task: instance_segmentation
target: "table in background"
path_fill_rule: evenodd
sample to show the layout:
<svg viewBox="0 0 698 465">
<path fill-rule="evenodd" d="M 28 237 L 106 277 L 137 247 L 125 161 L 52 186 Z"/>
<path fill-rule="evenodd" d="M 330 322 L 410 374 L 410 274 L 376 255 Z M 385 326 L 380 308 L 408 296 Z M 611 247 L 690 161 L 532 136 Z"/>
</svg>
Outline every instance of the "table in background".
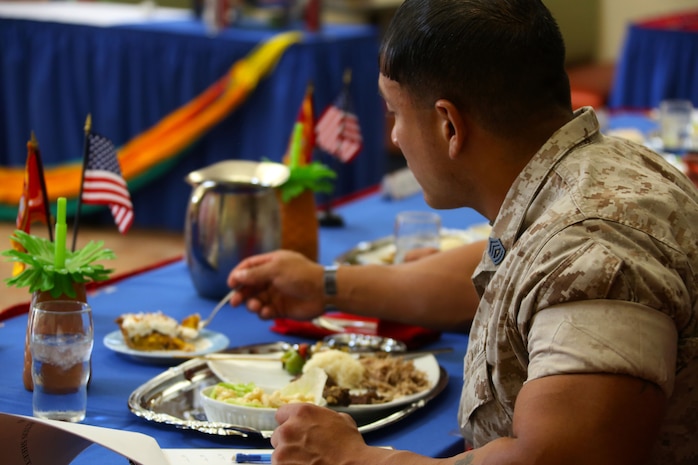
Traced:
<svg viewBox="0 0 698 465">
<path fill-rule="evenodd" d="M 155 10 L 154 16 L 146 16 L 142 6 L 68 2 L 64 3 L 0 3 L 0 166 L 25 166 L 27 140 L 33 130 L 40 144 L 44 165 L 49 166 L 82 158 L 83 128 L 87 113 L 92 114 L 93 130 L 110 138 L 118 147 L 161 120 L 166 115 L 186 103 L 226 73 L 235 62 L 278 31 L 229 28 L 211 37 L 202 22 L 190 17 L 188 10 Z M 191 188 L 183 181 L 187 173 L 223 159 L 280 160 L 286 149 L 308 82 L 314 84 L 316 113 L 320 112 L 340 94 L 344 69 L 352 68 L 351 93 L 364 138 L 364 149 L 352 163 L 339 166 L 335 195 L 345 195 L 379 183 L 385 171 L 384 136 L 384 111 L 377 88 L 378 33 L 374 27 L 358 25 L 326 25 L 318 34 L 305 33 L 302 43 L 290 46 L 272 72 L 260 82 L 247 101 L 190 148 L 164 175 L 132 193 L 136 225 L 181 230 Z M 101 221 L 113 221 L 106 210 Z"/>
<path fill-rule="evenodd" d="M 629 26 L 623 49 L 618 60 L 614 82 L 608 105 L 611 109 L 624 108 L 644 109 L 657 108 L 662 99 L 689 99 L 698 107 L 698 10 L 636 23 Z"/>
<path fill-rule="evenodd" d="M 179 319 L 195 311 L 207 316 L 215 302 L 198 297 L 191 282 L 184 262 L 180 261 L 101 288 L 88 299 L 93 308 L 96 340 L 93 356 L 93 378 L 88 393 L 87 424 L 140 432 L 154 437 L 163 448 L 204 448 L 269 447 L 265 441 L 216 436 L 148 422 L 131 414 L 127 406 L 127 398 L 132 391 L 161 372 L 165 367 L 140 363 L 106 349 L 102 342 L 105 335 L 117 329 L 114 320 L 120 313 L 161 310 Z M 434 457 L 451 455 L 463 449 L 463 439 L 457 435 L 457 412 L 462 382 L 463 357 L 467 346 L 467 335 L 444 333 L 441 339 L 428 347 L 454 347 L 454 352 L 436 355 L 438 362 L 448 372 L 449 380 L 446 389 L 423 409 L 392 425 L 365 435 L 366 442 L 373 445 L 388 445 Z M 328 264 L 361 241 L 378 239 L 391 234 L 394 215 L 401 210 L 428 209 L 420 194 L 397 201 L 389 201 L 375 194 L 336 209 L 347 224 L 342 228 L 322 228 L 320 236 L 320 254 L 322 263 Z M 0 411 L 31 416 L 31 394 L 22 387 L 21 374 L 26 317 L 19 316 L 5 321 L 0 330 L 0 355 L 2 359 L 3 375 L 0 379 Z M 304 339 L 279 335 L 268 330 L 271 323 L 262 321 L 242 308 L 229 308 L 218 315 L 209 328 L 227 334 L 233 346 L 282 340 L 298 343 Z M 439 211 L 445 228 L 463 228 L 485 222 L 484 218 L 470 209 Z M 102 447 L 92 446 L 77 458 L 74 464 L 125 465 L 124 458 Z"/>
</svg>

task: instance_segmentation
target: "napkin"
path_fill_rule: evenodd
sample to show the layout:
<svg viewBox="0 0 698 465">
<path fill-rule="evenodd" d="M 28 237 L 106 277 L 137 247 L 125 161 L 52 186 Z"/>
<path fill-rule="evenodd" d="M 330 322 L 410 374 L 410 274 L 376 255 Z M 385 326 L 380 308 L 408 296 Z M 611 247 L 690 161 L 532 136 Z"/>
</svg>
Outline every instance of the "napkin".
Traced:
<svg viewBox="0 0 698 465">
<path fill-rule="evenodd" d="M 405 343 L 408 349 L 417 349 L 440 338 L 441 332 L 417 326 L 374 318 L 357 316 L 339 312 L 328 312 L 324 317 L 337 326 L 336 330 L 318 325 L 316 321 L 300 321 L 282 318 L 275 320 L 271 330 L 280 334 L 300 336 L 315 339 L 321 339 L 329 335 L 343 332 L 375 335 L 392 338 Z"/>
</svg>

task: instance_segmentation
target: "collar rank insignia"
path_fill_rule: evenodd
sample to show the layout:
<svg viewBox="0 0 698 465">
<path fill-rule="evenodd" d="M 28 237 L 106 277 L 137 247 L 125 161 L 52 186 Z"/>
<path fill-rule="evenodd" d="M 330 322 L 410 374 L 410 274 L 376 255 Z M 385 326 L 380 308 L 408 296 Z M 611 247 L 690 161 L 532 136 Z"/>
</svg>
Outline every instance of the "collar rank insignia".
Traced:
<svg viewBox="0 0 698 465">
<path fill-rule="evenodd" d="M 488 254 L 495 266 L 499 265 L 503 260 L 506 254 L 506 250 L 503 245 L 499 238 L 494 238 L 490 237 L 488 247 Z"/>
</svg>

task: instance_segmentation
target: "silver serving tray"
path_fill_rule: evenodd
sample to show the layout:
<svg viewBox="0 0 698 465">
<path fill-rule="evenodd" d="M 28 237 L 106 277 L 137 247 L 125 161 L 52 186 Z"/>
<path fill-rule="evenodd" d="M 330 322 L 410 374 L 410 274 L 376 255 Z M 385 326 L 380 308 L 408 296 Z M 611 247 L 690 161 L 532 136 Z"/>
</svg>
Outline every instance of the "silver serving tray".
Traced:
<svg viewBox="0 0 698 465">
<path fill-rule="evenodd" d="M 195 430 L 203 433 L 222 436 L 233 436 L 270 438 L 273 431 L 261 431 L 245 426 L 208 422 L 199 398 L 199 391 L 205 387 L 221 381 L 209 368 L 205 359 L 192 359 L 167 370 L 143 384 L 131 393 L 128 400 L 128 406 L 132 413 L 148 421 L 170 425 L 178 428 Z M 425 397 L 409 404 L 381 411 L 371 415 L 354 416 L 360 433 L 367 433 L 392 424 L 406 417 L 415 411 L 422 408 L 431 400 L 441 393 L 448 383 L 448 373 L 439 365 L 440 371 L 438 382 Z M 231 353 L 269 353 L 284 350 L 291 345 L 281 342 L 242 347 L 225 351 Z"/>
</svg>

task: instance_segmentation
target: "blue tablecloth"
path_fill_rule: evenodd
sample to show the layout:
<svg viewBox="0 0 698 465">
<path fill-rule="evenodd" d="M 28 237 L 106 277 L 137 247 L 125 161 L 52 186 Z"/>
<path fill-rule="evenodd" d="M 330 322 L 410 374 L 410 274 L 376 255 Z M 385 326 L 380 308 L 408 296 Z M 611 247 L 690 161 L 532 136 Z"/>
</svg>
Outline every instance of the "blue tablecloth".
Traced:
<svg viewBox="0 0 698 465">
<path fill-rule="evenodd" d="M 155 124 L 172 111 L 189 101 L 227 72 L 231 65 L 278 31 L 230 28 L 213 37 L 208 35 L 203 23 L 192 18 L 175 21 L 146 21 L 104 26 L 40 21 L 4 17 L 0 12 L 0 166 L 23 166 L 26 158 L 26 143 L 32 131 L 37 135 L 45 166 L 81 159 L 84 121 L 89 112 L 92 116 L 93 130 L 106 136 L 119 146 Z M 377 67 L 378 33 L 374 27 L 355 25 L 327 25 L 317 34 L 306 33 L 303 42 L 288 49 L 272 73 L 262 81 L 246 102 L 195 144 L 160 178 L 132 193 L 136 225 L 182 230 L 190 188 L 183 179 L 191 171 L 224 159 L 280 160 L 285 151 L 308 83 L 314 84 L 316 113 L 320 113 L 341 92 L 344 69 L 352 68 L 351 93 L 364 137 L 364 151 L 350 164 L 337 166 L 336 196 L 345 195 L 379 183 L 385 171 L 384 138 L 384 111 L 377 87 Z M 96 221 L 112 222 L 110 214 L 105 211 Z M 84 8 L 90 5 L 65 3 L 65 8 Z M 43 8 L 41 4 L 30 4 L 29 11 Z M 332 164 L 323 155 L 319 160 Z"/>
<path fill-rule="evenodd" d="M 698 107 L 698 12 L 693 11 L 631 24 L 628 28 L 624 46 L 618 60 L 614 82 L 608 106 L 613 109 L 623 108 L 638 109 L 656 108 L 663 99 L 689 99 Z"/>
<path fill-rule="evenodd" d="M 108 350 L 102 343 L 102 338 L 117 328 L 113 320 L 123 312 L 160 310 L 179 318 L 196 311 L 206 316 L 214 304 L 198 296 L 190 280 L 184 261 L 172 264 L 116 283 L 88 297 L 94 313 L 96 340 L 93 356 L 93 377 L 88 396 L 87 424 L 142 432 L 155 438 L 163 448 L 208 448 L 269 447 L 264 441 L 209 435 L 195 431 L 182 430 L 166 425 L 151 423 L 132 414 L 127 407 L 127 398 L 133 390 L 161 372 L 163 367 L 139 362 Z M 432 347 L 453 347 L 455 351 L 437 356 L 440 365 L 448 372 L 449 380 L 447 388 L 423 409 L 392 425 L 365 435 L 366 442 L 375 445 L 387 445 L 434 457 L 450 455 L 463 449 L 463 439 L 457 435 L 457 410 L 462 379 L 463 357 L 468 342 L 464 334 L 446 333 Z M 336 209 L 346 222 L 346 227 L 321 229 L 321 261 L 328 264 L 361 241 L 377 239 L 391 234 L 394 215 L 400 210 L 427 209 L 420 195 L 397 201 L 385 200 L 376 194 Z M 24 389 L 21 380 L 22 356 L 26 316 L 8 319 L 0 330 L 0 356 L 4 373 L 0 380 L 0 411 L 31 416 L 31 394 Z M 227 307 L 211 324 L 210 329 L 227 334 L 232 346 L 283 340 L 295 342 L 301 339 L 276 334 L 269 330 L 270 323 L 261 321 L 242 308 Z M 462 228 L 485 221 L 483 217 L 469 209 L 439 211 L 445 228 Z M 123 458 L 101 447 L 92 446 L 77 458 L 74 464 L 125 465 Z"/>
</svg>

